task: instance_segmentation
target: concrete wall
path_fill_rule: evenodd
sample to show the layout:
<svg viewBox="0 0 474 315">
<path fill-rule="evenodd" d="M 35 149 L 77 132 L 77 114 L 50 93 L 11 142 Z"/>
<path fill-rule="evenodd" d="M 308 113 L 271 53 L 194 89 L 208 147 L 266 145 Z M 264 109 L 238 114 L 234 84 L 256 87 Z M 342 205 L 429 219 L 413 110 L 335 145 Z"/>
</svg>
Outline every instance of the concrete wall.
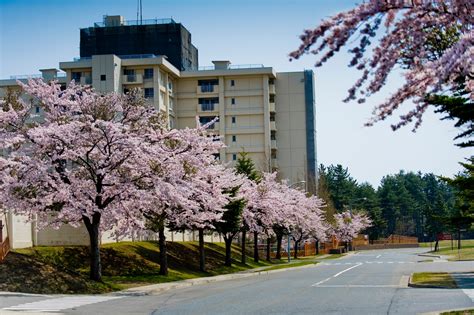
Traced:
<svg viewBox="0 0 474 315">
<path fill-rule="evenodd" d="M 306 147 L 306 130 L 304 76 L 304 72 L 291 72 L 289 73 L 277 73 L 277 78 L 275 83 L 276 91 L 276 97 L 275 101 L 276 111 L 276 120 L 277 130 L 276 135 L 277 149 L 277 158 L 281 177 L 289 179 L 291 183 L 306 180 L 306 160 L 307 156 Z"/>
</svg>

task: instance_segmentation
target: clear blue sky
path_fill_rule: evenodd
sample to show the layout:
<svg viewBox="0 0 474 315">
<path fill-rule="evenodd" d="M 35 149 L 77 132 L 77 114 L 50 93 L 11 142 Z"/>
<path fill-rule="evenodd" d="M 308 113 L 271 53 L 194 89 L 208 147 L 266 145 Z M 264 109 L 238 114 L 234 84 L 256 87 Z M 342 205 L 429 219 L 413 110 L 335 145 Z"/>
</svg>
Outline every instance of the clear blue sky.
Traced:
<svg viewBox="0 0 474 315">
<path fill-rule="evenodd" d="M 255 1 L 245 0 L 233 1 L 211 0 L 143 0 L 143 19 L 172 17 L 191 31 L 194 45 L 199 48 L 199 65 L 210 65 L 212 60 L 228 59 L 234 64 L 260 63 L 274 67 L 277 72 L 315 69 L 316 82 L 318 161 L 325 164 L 338 163 L 348 167 L 352 175 L 360 182 L 366 181 L 377 187 L 383 175 L 396 173 L 400 170 L 429 172 L 450 176 L 461 170 L 457 163 L 474 152 L 454 147 L 452 139 L 457 133 L 452 122 L 440 121 L 438 115 L 428 113 L 421 128 L 414 134 L 409 127 L 397 132 L 391 132 L 390 123 L 396 121 L 396 117 L 370 128 L 363 127 L 364 122 L 370 117 L 373 107 L 401 82 L 397 75 L 392 76 L 386 89 L 367 103 L 362 105 L 342 102 L 348 88 L 357 77 L 358 73 L 346 67 L 349 59 L 345 52 L 321 68 L 313 68 L 314 58 L 309 55 L 295 62 L 289 62 L 287 54 L 299 45 L 298 35 L 306 28 L 314 26 L 323 18 L 353 6 L 356 0 L 271 0 Z M 67 61 L 79 55 L 79 28 L 91 26 L 105 15 L 123 15 L 127 19 L 136 19 L 137 0 L 78 0 L 74 1 L 44 0 L 0 0 L 0 78 L 7 78 L 11 75 L 38 73 L 38 69 L 58 66 L 59 61 Z"/>
</svg>

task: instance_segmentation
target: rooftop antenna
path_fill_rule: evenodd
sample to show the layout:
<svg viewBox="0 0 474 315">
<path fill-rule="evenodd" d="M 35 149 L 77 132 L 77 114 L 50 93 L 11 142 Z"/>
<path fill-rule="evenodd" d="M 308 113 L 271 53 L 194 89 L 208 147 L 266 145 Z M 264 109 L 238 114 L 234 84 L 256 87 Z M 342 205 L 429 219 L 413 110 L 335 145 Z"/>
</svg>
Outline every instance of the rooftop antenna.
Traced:
<svg viewBox="0 0 474 315">
<path fill-rule="evenodd" d="M 137 24 L 142 25 L 142 0 L 137 0 Z M 139 24 L 138 22 L 139 20 Z"/>
</svg>

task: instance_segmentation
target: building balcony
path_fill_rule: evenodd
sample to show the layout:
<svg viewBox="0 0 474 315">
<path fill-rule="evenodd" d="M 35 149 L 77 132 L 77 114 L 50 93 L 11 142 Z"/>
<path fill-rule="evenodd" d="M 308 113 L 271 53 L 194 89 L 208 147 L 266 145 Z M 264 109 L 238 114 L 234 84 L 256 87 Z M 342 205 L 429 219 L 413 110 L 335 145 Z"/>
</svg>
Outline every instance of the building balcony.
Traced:
<svg viewBox="0 0 474 315">
<path fill-rule="evenodd" d="M 269 111 L 274 113 L 275 112 L 276 112 L 275 108 L 275 104 L 274 102 L 270 102 L 269 105 Z"/>
<path fill-rule="evenodd" d="M 273 84 L 269 84 L 269 93 L 271 94 L 275 94 L 275 85 Z"/>
<path fill-rule="evenodd" d="M 211 104 L 200 104 L 198 105 L 198 109 L 197 111 L 201 113 L 212 112 L 218 112 L 219 110 L 219 104 L 217 103 L 213 103 Z"/>
<path fill-rule="evenodd" d="M 271 131 L 275 131 L 277 130 L 275 121 L 270 121 L 270 129 Z"/>
<path fill-rule="evenodd" d="M 273 150 L 277 150 L 277 141 L 275 140 L 271 140 L 271 149 Z"/>
<path fill-rule="evenodd" d="M 264 126 L 242 126 L 238 125 L 240 126 L 235 126 L 227 127 L 226 129 L 226 133 L 231 134 L 258 134 L 263 133 Z"/>
<path fill-rule="evenodd" d="M 251 153 L 255 153 L 264 152 L 264 149 L 263 145 L 255 144 L 245 144 L 231 143 L 229 144 L 225 143 L 227 144 L 227 148 L 226 149 L 227 153 L 239 153 L 243 151 Z"/>
<path fill-rule="evenodd" d="M 272 169 L 277 169 L 279 168 L 279 164 L 277 159 L 276 158 L 272 158 L 271 161 L 271 165 Z"/>
<path fill-rule="evenodd" d="M 128 75 L 124 75 L 122 76 L 122 80 L 123 84 L 142 84 L 143 82 L 143 75 L 141 74 L 130 74 Z"/>
<path fill-rule="evenodd" d="M 219 92 L 219 86 L 217 85 L 199 85 L 201 86 L 197 86 L 197 94 L 200 95 L 218 94 Z"/>
<path fill-rule="evenodd" d="M 88 76 L 82 76 L 80 79 L 80 84 L 83 85 L 91 85 L 92 83 L 92 77 Z"/>
</svg>

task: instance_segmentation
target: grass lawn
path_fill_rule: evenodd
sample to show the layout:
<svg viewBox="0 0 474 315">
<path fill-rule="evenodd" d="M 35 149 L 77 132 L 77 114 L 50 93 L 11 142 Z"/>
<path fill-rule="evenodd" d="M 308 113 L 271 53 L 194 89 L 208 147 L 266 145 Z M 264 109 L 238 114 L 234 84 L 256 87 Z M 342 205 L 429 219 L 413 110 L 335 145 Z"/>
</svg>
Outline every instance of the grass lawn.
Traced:
<svg viewBox="0 0 474 315">
<path fill-rule="evenodd" d="M 432 253 L 443 255 L 450 256 L 450 260 L 474 260 L 474 240 L 462 240 L 461 243 L 462 248 L 459 251 L 459 256 L 458 253 L 457 247 L 457 242 L 454 242 L 454 250 L 451 249 L 451 241 L 440 241 L 440 250 Z M 430 247 L 430 243 L 420 243 L 420 247 Z M 434 242 L 433 245 L 434 247 Z"/>
<path fill-rule="evenodd" d="M 318 256 L 306 257 L 293 261 L 289 266 L 286 259 L 254 262 L 251 252 L 247 255 L 247 264 L 240 263 L 241 251 L 239 245 L 233 245 L 232 250 L 233 263 L 231 267 L 224 266 L 225 248 L 225 243 L 205 243 L 206 265 L 206 272 L 199 272 L 198 242 L 169 242 L 167 246 L 168 254 L 169 276 L 158 276 L 159 266 L 159 248 L 157 242 L 124 242 L 105 244 L 101 247 L 101 256 L 103 283 L 98 283 L 87 280 L 89 269 L 89 256 L 88 247 L 82 246 L 72 246 L 38 247 L 16 250 L 9 254 L 4 263 L 0 265 L 0 290 L 36 293 L 101 293 L 124 289 L 137 286 L 238 272 L 260 267 L 280 268 L 301 266 L 314 263 Z M 49 279 L 51 283 L 45 282 L 43 278 Z"/>
<path fill-rule="evenodd" d="M 434 287 L 454 289 L 457 288 L 456 283 L 449 273 L 443 272 L 423 272 L 421 273 L 414 273 L 411 278 L 411 283 L 416 285 Z"/>
</svg>

